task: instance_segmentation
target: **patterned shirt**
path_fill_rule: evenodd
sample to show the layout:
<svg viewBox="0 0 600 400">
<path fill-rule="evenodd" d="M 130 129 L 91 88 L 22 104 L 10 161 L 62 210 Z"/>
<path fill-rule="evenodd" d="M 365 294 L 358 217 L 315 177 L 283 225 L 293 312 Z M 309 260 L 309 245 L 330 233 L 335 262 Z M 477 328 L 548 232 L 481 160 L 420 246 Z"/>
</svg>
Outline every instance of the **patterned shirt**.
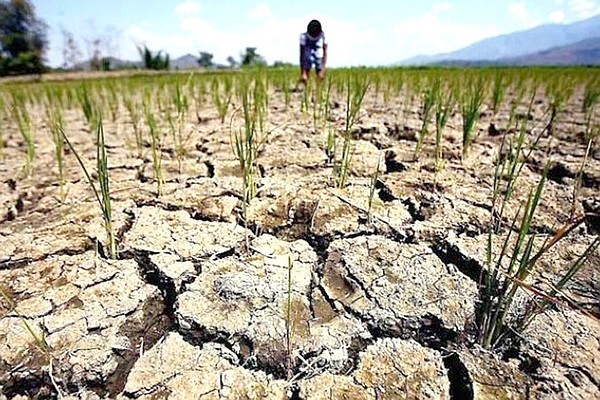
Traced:
<svg viewBox="0 0 600 400">
<path fill-rule="evenodd" d="M 307 32 L 300 34 L 300 45 L 305 47 L 308 57 L 323 58 L 324 51 L 323 49 L 326 44 L 325 36 L 323 32 L 318 36 L 314 38 L 310 36 Z"/>
</svg>

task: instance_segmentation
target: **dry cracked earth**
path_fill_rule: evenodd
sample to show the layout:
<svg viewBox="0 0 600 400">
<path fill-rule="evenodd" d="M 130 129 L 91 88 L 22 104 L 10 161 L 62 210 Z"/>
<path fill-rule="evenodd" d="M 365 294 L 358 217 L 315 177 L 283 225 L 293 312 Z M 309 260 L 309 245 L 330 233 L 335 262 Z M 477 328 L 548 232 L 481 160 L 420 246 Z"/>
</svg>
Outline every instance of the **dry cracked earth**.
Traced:
<svg viewBox="0 0 600 400">
<path fill-rule="evenodd" d="M 460 162 L 460 115 L 453 115 L 444 137 L 446 166 L 434 179 L 431 142 L 427 141 L 422 157 L 414 160 L 415 133 L 421 126 L 418 104 L 408 106 L 369 95 L 355 129 L 356 138 L 348 187 L 335 190 L 330 159 L 325 149 L 326 133 L 312 129 L 312 116 L 302 114 L 298 96 L 285 111 L 281 93 L 272 93 L 270 123 L 276 127 L 259 154 L 259 192 L 248 208 L 245 222 L 241 213 L 241 175 L 231 150 L 229 126 L 220 124 L 214 109 L 207 103 L 199 118 L 190 114 L 186 127 L 192 134 L 180 173 L 168 138 L 164 143 L 165 193 L 157 198 L 148 147 L 145 158 L 135 157 L 132 129 L 123 108 L 118 121 L 105 123 L 119 260 L 105 259 L 101 244 L 105 241 L 100 210 L 72 154 L 66 154 L 68 196 L 61 204 L 51 137 L 41 109 L 35 120 L 37 151 L 33 178 L 21 177 L 25 149 L 13 121 L 2 121 L 8 136 L 0 168 L 0 281 L 13 303 L 3 300 L 0 317 L 0 398 L 239 399 L 600 399 L 600 254 L 593 255 L 587 268 L 566 289 L 596 320 L 566 307 L 557 307 L 535 319 L 520 343 L 502 352 L 484 351 L 475 341 L 474 325 L 479 303 L 477 281 L 485 259 L 485 234 L 490 213 L 493 161 L 501 139 L 495 130 L 507 122 L 506 110 L 495 118 L 484 108 L 473 150 L 466 162 Z M 550 233 L 569 218 L 574 181 L 584 153 L 582 116 L 577 109 L 580 92 L 562 117 L 553 142 L 542 138 L 542 146 L 554 145 L 555 153 L 540 212 L 533 224 L 533 232 Z M 542 260 L 531 282 L 541 286 L 553 281 L 597 233 L 600 221 L 591 218 Z M 576 212 L 599 210 L 600 150 L 592 151 L 576 204 Z M 91 166 L 94 159 L 93 137 L 77 109 L 65 113 L 68 135 Z M 522 200 L 545 164 L 544 152 L 540 150 L 526 164 L 517 197 Z M 381 172 L 377 182 L 372 222 L 366 216 L 370 177 L 379 162 Z M 547 101 L 539 99 L 532 116 L 534 130 L 540 129 Z M 51 360 L 40 350 L 21 319 L 48 344 Z M 343 127 L 344 109 L 334 100 L 331 123 Z"/>
</svg>

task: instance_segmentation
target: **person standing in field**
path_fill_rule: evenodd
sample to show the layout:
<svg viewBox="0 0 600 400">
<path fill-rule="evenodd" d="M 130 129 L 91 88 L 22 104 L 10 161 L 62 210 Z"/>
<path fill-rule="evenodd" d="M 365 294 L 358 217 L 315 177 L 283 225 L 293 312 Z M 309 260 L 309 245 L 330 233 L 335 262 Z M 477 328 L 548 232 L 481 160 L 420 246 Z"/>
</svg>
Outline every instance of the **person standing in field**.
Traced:
<svg viewBox="0 0 600 400">
<path fill-rule="evenodd" d="M 305 84 L 307 83 L 311 69 L 314 66 L 317 76 L 319 82 L 323 80 L 325 75 L 327 59 L 327 44 L 321 24 L 318 20 L 311 20 L 308 25 L 306 32 L 302 33 L 300 37 L 300 60 L 301 76 L 300 81 Z"/>
</svg>

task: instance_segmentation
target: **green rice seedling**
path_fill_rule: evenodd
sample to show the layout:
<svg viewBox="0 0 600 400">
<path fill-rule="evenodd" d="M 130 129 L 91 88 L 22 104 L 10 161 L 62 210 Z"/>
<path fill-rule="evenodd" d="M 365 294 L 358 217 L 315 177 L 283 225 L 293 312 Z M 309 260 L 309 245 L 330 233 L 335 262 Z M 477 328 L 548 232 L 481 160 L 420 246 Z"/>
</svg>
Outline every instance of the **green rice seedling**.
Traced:
<svg viewBox="0 0 600 400">
<path fill-rule="evenodd" d="M 341 188 L 345 187 L 350 165 L 353 136 L 352 129 L 358 117 L 361 106 L 370 84 L 368 76 L 359 72 L 348 76 L 346 84 L 346 113 L 344 133 L 344 138 L 341 157 L 334 165 L 334 172 L 337 178 L 337 187 Z"/>
<path fill-rule="evenodd" d="M 301 110 L 301 112 L 305 115 L 307 114 L 310 108 L 310 95 L 313 91 L 312 87 L 315 85 L 311 82 L 313 81 L 308 81 L 302 93 Z"/>
<path fill-rule="evenodd" d="M 41 328 L 38 335 L 34 330 L 28 319 L 19 312 L 16 304 L 7 290 L 0 286 L 0 296 L 3 298 L 7 305 L 8 310 L 16 315 L 26 329 L 28 334 L 32 337 L 34 346 L 40 350 L 45 360 L 48 364 L 50 379 L 59 398 L 64 398 L 64 397 L 54 378 L 52 370 L 53 364 L 53 359 L 52 350 L 46 340 L 44 332 Z"/>
<path fill-rule="evenodd" d="M 584 252 L 573 264 L 568 267 L 566 272 L 548 294 L 544 294 L 541 302 L 530 303 L 520 315 L 514 310 L 513 304 L 519 289 L 529 289 L 524 282 L 534 272 L 537 262 L 554 246 L 585 221 L 585 218 L 570 222 L 561 228 L 551 237 L 546 237 L 537 252 L 533 252 L 538 235 L 530 233 L 531 222 L 541 198 L 541 192 L 546 178 L 547 168 L 535 190 L 530 193 L 524 208 L 521 206 L 522 213 L 520 225 L 517 221 L 520 213 L 516 214 L 508 233 L 503 241 L 500 253 L 493 263 L 491 253 L 493 237 L 490 233 L 488 239 L 488 270 L 485 276 L 485 286 L 480 323 L 481 342 L 484 348 L 491 349 L 499 347 L 505 339 L 514 335 L 519 336 L 535 317 L 548 308 L 549 304 L 558 302 L 557 295 L 560 291 L 575 275 L 585 264 L 598 247 L 600 241 L 598 237 L 590 244 Z M 514 246 L 511 251 L 509 245 L 512 231 L 517 235 L 514 241 Z M 504 267 L 502 263 L 503 258 L 508 266 Z"/>
<path fill-rule="evenodd" d="M 435 125 L 436 131 L 435 154 L 435 164 L 436 178 L 438 173 L 443 167 L 443 150 L 442 137 L 443 131 L 449 119 L 452 114 L 456 98 L 456 94 L 454 86 L 453 87 L 451 82 L 446 90 L 439 90 L 435 102 Z"/>
<path fill-rule="evenodd" d="M 201 110 L 206 100 L 207 89 L 206 88 L 206 78 L 202 77 L 203 78 L 194 77 L 194 80 L 190 75 L 189 86 L 190 92 L 194 103 L 194 107 L 197 119 L 201 121 Z"/>
<path fill-rule="evenodd" d="M 332 125 L 333 124 L 328 124 L 328 132 L 326 142 L 326 153 L 328 160 L 328 164 L 334 163 L 337 150 L 337 138 L 335 130 Z"/>
<path fill-rule="evenodd" d="M 313 129 L 316 133 L 318 127 L 318 123 L 320 107 L 321 89 L 321 85 L 311 85 L 312 95 L 312 115 Z"/>
<path fill-rule="evenodd" d="M 547 237 L 537 252 L 533 251 L 538 236 L 531 233 L 531 223 L 541 200 L 544 186 L 547 178 L 548 166 L 546 166 L 538 183 L 530 192 L 525 204 L 521 205 L 506 228 L 507 232 L 501 242 L 499 254 L 494 254 L 494 243 L 503 229 L 504 211 L 514 192 L 515 183 L 520 175 L 523 166 L 537 144 L 538 138 L 534 141 L 527 155 L 522 156 L 525 145 L 525 125 L 523 125 L 519 136 L 513 141 L 508 141 L 506 133 L 503 138 L 499 154 L 503 153 L 504 147 L 508 146 L 508 157 L 497 161 L 495 171 L 492 198 L 491 216 L 486 249 L 486 262 L 487 270 L 483 272 L 480 280 L 482 299 L 478 322 L 480 343 L 487 349 L 497 348 L 513 331 L 519 334 L 526 325 L 522 321 L 530 321 L 535 315 L 536 309 L 532 308 L 528 311 L 516 317 L 513 308 L 516 293 L 523 283 L 534 271 L 537 261 L 554 245 L 583 222 L 584 218 L 567 224 L 551 238 Z M 578 261 L 574 267 L 582 263 Z"/>
<path fill-rule="evenodd" d="M 380 71 L 375 70 L 375 71 L 371 70 L 369 76 L 370 74 L 371 80 L 372 92 L 376 100 L 378 98 L 381 92 L 382 82 L 382 76 L 380 72 Z"/>
<path fill-rule="evenodd" d="M 287 76 L 287 74 L 281 74 L 281 79 L 280 86 L 282 93 L 283 91 L 285 110 L 289 110 L 289 108 L 291 101 L 291 88 L 292 84 L 289 80 Z"/>
<path fill-rule="evenodd" d="M 83 171 L 86 179 L 93 191 L 101 210 L 106 234 L 108 239 L 108 252 L 111 259 L 117 259 L 118 251 L 115 234 L 114 235 L 112 210 L 110 193 L 108 161 L 107 157 L 103 124 L 101 115 L 97 115 L 96 126 L 97 124 L 96 137 L 96 154 L 98 182 L 99 190 L 97 189 L 93 179 L 80 156 L 72 145 L 62 127 L 59 127 L 60 131 L 65 142 L 71 151 L 75 156 Z"/>
<path fill-rule="evenodd" d="M 266 130 L 266 126 L 268 115 L 268 85 L 266 80 L 261 77 L 256 77 L 254 81 L 253 98 L 253 111 L 256 121 L 258 130 L 262 136 Z"/>
<path fill-rule="evenodd" d="M 331 106 L 330 102 L 331 98 L 332 81 L 330 78 L 319 84 L 313 86 L 313 127 L 314 131 L 317 131 L 328 123 L 330 116 Z"/>
<path fill-rule="evenodd" d="M 26 145 L 26 157 L 23 171 L 28 178 L 33 174 L 33 165 L 35 157 L 35 143 L 31 117 L 28 110 L 22 93 L 12 92 L 12 111 L 17 123 L 19 131 Z"/>
<path fill-rule="evenodd" d="M 46 111 L 48 122 L 52 136 L 52 138 L 55 148 L 55 153 L 58 169 L 58 179 L 60 190 L 60 196 L 61 202 L 65 202 L 66 194 L 65 186 L 66 182 L 64 170 L 64 146 L 65 142 L 63 137 L 64 127 L 64 119 L 62 111 L 59 107 L 54 106 L 49 99 Z"/>
<path fill-rule="evenodd" d="M 232 144 L 233 152 L 240 165 L 243 177 L 244 217 L 245 215 L 245 204 L 249 203 L 256 195 L 256 161 L 259 149 L 264 142 L 264 138 L 260 139 L 257 124 L 256 108 L 252 105 L 252 95 L 249 81 L 241 82 L 241 92 L 242 110 L 244 122 L 244 127 L 236 131 L 231 127 L 232 137 Z"/>
<path fill-rule="evenodd" d="M 144 97 L 143 103 L 144 111 L 151 139 L 152 159 L 152 163 L 155 176 L 155 180 L 157 185 L 157 196 L 161 196 L 163 192 L 164 181 L 162 165 L 162 145 L 161 141 L 162 139 L 159 131 L 158 124 L 153 111 L 149 92 L 147 92 Z"/>
<path fill-rule="evenodd" d="M 143 133 L 141 125 L 141 115 L 139 111 L 139 104 L 135 101 L 133 93 L 126 93 L 123 99 L 124 104 L 129 114 L 134 134 L 138 158 L 142 158 L 143 154 L 144 143 L 143 138 Z"/>
<path fill-rule="evenodd" d="M 546 86 L 546 94 L 550 99 L 549 110 L 550 114 L 550 118 L 546 128 L 549 134 L 552 136 L 554 135 L 554 128 L 559 121 L 560 114 L 561 114 L 573 93 L 573 85 L 571 80 L 566 77 L 556 76 L 555 78 L 549 81 Z"/>
<path fill-rule="evenodd" d="M 425 140 L 429 133 L 429 125 L 431 113 L 434 109 L 437 100 L 438 100 L 441 87 L 441 80 L 439 76 L 431 78 L 430 86 L 426 88 L 424 93 L 421 114 L 422 124 L 417 136 L 417 142 L 414 154 L 415 159 L 417 159 Z"/>
<path fill-rule="evenodd" d="M 188 135 L 184 135 L 185 121 L 188 109 L 188 101 L 187 97 L 183 92 L 179 84 L 175 84 L 175 92 L 173 95 L 173 101 L 176 113 L 176 117 L 174 120 L 172 114 L 167 112 L 167 118 L 173 138 L 175 153 L 178 163 L 178 168 L 180 174 L 182 171 L 182 161 L 186 154 L 186 145 L 191 135 L 191 131 Z"/>
<path fill-rule="evenodd" d="M 484 101 L 485 89 L 485 82 L 482 76 L 477 78 L 478 79 L 473 78 L 467 83 L 460 97 L 460 109 L 463 122 L 462 124 L 463 138 L 463 149 L 462 153 L 463 161 L 467 157 L 474 138 L 474 129 L 479 118 L 480 111 Z"/>
<path fill-rule="evenodd" d="M 533 265 L 530 265 L 529 261 L 533 255 L 533 250 L 535 235 L 530 235 L 530 229 L 532 220 L 541 198 L 542 192 L 546 179 L 546 171 L 542 176 L 535 190 L 530 192 L 525 207 L 521 206 L 515 216 L 504 241 L 500 254 L 494 257 L 493 250 L 493 238 L 500 224 L 495 220 L 488 231 L 488 244 L 486 249 L 487 257 L 487 272 L 483 277 L 484 284 L 482 300 L 482 308 L 478 324 L 480 332 L 480 339 L 484 348 L 489 349 L 496 347 L 500 339 L 506 332 L 506 316 L 512 305 L 518 285 L 509 279 L 505 279 L 500 273 L 503 269 L 502 261 L 505 257 L 509 258 L 509 264 L 505 272 L 508 276 L 523 280 L 532 272 Z M 513 231 L 518 234 L 512 253 L 508 248 Z M 516 221 L 521 213 L 521 224 Z"/>
<path fill-rule="evenodd" d="M 499 71 L 495 74 L 493 83 L 491 99 L 492 103 L 492 111 L 494 116 L 496 116 L 498 112 L 506 94 L 506 76 L 501 72 Z"/>
<path fill-rule="evenodd" d="M 112 123 L 116 123 L 119 116 L 119 98 L 117 86 L 114 82 L 112 82 L 105 88 L 107 92 L 106 96 L 108 108 L 111 116 Z"/>
<path fill-rule="evenodd" d="M 233 85 L 232 80 L 230 76 L 222 76 L 213 78 L 211 91 L 214 104 L 217 109 L 218 113 L 221 123 L 224 123 L 227 113 L 229 107 L 231 103 L 233 92 L 232 94 Z M 224 85 L 221 91 L 221 83 Z"/>
<path fill-rule="evenodd" d="M 518 108 L 523 100 L 527 88 L 523 80 L 518 80 L 515 86 L 514 92 L 514 96 L 510 104 L 509 116 L 506 128 L 507 131 L 511 129 L 513 125 L 518 123 L 517 118 L 517 114 Z"/>
<path fill-rule="evenodd" d="M 579 191 L 582 185 L 583 180 L 584 170 L 588 161 L 590 153 L 592 149 L 593 139 L 589 139 L 588 144 L 577 175 L 573 187 L 572 201 L 571 206 L 570 219 L 573 220 L 575 216 L 577 200 Z"/>
<path fill-rule="evenodd" d="M 77 96 L 83 112 L 85 118 L 92 131 L 97 130 L 97 126 L 99 118 L 100 118 L 97 107 L 94 106 L 90 96 L 88 86 L 82 85 L 77 92 Z"/>
<path fill-rule="evenodd" d="M 594 114 L 595 108 L 598 103 L 600 99 L 600 88 L 599 81 L 596 77 L 596 79 L 590 79 L 585 86 L 582 107 L 582 111 L 585 117 L 585 134 L 586 138 L 590 139 L 593 127 L 592 120 Z"/>
<path fill-rule="evenodd" d="M 6 303 L 8 309 L 16 315 L 23 324 L 29 335 L 33 338 L 35 346 L 43 353 L 49 363 L 51 359 L 50 347 L 45 339 L 43 329 L 40 336 L 34 330 L 28 320 L 17 310 L 17 306 L 15 302 L 12 297 L 7 290 L 0 286 L 0 294 Z"/>
</svg>

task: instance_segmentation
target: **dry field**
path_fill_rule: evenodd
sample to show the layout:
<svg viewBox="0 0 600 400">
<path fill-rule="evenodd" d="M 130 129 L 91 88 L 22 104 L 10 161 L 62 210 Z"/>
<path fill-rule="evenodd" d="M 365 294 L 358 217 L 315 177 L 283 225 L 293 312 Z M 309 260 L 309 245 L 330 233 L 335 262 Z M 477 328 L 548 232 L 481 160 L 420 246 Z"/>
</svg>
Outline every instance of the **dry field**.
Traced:
<svg viewBox="0 0 600 400">
<path fill-rule="evenodd" d="M 298 72 L 284 70 L 112 77 L 63 81 L 0 83 L 0 398 L 247 399 L 600 399 L 600 129 L 600 71 L 596 69 L 416 70 L 353 69 L 332 71 L 323 87 L 293 91 Z"/>
</svg>

